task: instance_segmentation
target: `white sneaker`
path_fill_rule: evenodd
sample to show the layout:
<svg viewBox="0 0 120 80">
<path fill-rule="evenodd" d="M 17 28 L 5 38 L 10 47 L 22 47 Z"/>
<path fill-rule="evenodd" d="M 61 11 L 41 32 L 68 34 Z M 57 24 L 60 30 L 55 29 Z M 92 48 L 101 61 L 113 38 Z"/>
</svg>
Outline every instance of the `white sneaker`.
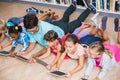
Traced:
<svg viewBox="0 0 120 80">
<path fill-rule="evenodd" d="M 96 26 L 97 29 L 99 25 L 98 24 L 98 17 L 99 13 L 97 13 L 91 18 L 92 21 Z"/>
</svg>

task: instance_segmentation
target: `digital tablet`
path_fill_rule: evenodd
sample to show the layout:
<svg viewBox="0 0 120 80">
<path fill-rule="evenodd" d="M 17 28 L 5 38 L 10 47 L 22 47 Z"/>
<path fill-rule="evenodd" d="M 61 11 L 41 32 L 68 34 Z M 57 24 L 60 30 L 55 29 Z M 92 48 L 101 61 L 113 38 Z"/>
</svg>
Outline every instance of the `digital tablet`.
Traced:
<svg viewBox="0 0 120 80">
<path fill-rule="evenodd" d="M 28 59 L 24 57 L 20 56 L 14 56 L 17 58 L 24 61 L 28 61 Z"/>
<path fill-rule="evenodd" d="M 8 51 L 0 51 L 0 55 L 5 56 L 9 56 L 10 55 Z"/>
<path fill-rule="evenodd" d="M 49 65 L 48 64 L 42 60 L 37 58 L 34 58 L 36 61 L 37 62 L 42 65 L 45 66 Z"/>
<path fill-rule="evenodd" d="M 66 73 L 59 71 L 53 71 L 49 72 L 50 74 L 55 76 L 62 77 L 66 76 Z"/>
</svg>

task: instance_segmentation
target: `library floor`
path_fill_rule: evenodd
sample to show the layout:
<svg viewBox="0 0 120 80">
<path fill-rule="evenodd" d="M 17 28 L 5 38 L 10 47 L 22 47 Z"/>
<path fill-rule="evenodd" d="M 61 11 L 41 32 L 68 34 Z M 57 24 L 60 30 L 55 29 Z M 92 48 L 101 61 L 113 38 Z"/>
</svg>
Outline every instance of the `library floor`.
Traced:
<svg viewBox="0 0 120 80">
<path fill-rule="evenodd" d="M 79 80 L 83 75 L 85 68 L 79 72 L 75 74 L 70 78 L 62 77 L 56 77 L 49 74 L 48 75 L 48 70 L 43 66 L 37 63 L 29 63 L 21 61 L 15 58 L 9 57 L 0 56 L 0 80 Z M 25 11 L 26 9 L 32 6 L 42 10 L 47 10 L 51 7 L 42 6 L 33 4 L 17 3 L 14 3 L 0 2 L 0 18 L 4 19 L 6 21 L 11 17 L 20 17 L 25 15 L 26 14 Z M 114 18 L 109 18 L 108 21 L 107 30 L 109 34 L 110 39 L 112 44 L 114 44 L 116 43 L 116 39 L 117 33 L 114 32 L 114 27 L 113 22 Z M 101 80 L 119 80 L 120 78 L 119 74 L 120 72 L 120 63 L 119 66 L 109 71 L 108 71 L 107 75 Z M 64 61 L 61 67 L 61 71 L 67 72 L 71 70 L 77 65 L 77 61 L 69 59 L 70 60 L 64 60 Z M 37 45 L 33 51 L 25 57 L 28 58 L 29 58 L 31 54 L 33 54 L 43 48 L 41 46 L 37 44 Z M 52 8 L 52 10 L 56 11 L 60 16 L 61 18 L 65 9 L 59 9 L 59 10 L 56 8 Z M 97 75 L 98 71 L 95 67 L 95 69 L 92 73 L 90 78 L 88 79 L 91 80 Z M 79 17 L 80 12 L 75 12 L 70 16 L 71 20 L 75 19 L 78 15 Z M 53 59 L 56 56 L 52 55 L 46 59 L 43 60 L 47 62 L 48 63 L 50 63 Z M 85 23 L 86 22 L 93 24 L 92 23 L 90 20 L 90 19 L 93 15 L 92 14 L 86 19 Z M 5 42 L 0 43 L 0 45 L 4 45 L 8 41 L 7 37 L 4 41 Z M 18 50 L 21 46 L 22 45 L 19 45 L 16 50 Z M 9 47 L 5 49 L 3 50 L 8 50 L 11 48 Z M 101 20 L 101 16 L 100 15 L 99 20 Z"/>
</svg>

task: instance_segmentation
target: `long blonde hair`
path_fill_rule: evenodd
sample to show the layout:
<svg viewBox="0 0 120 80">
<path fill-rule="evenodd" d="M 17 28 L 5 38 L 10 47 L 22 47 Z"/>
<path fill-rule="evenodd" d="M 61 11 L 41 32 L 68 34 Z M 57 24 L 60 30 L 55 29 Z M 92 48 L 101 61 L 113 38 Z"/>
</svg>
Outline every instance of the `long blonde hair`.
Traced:
<svg viewBox="0 0 120 80">
<path fill-rule="evenodd" d="M 106 49 L 103 44 L 102 42 L 96 42 L 92 43 L 89 47 L 91 50 L 95 50 L 93 51 L 100 53 L 97 55 L 103 54 L 104 51 L 107 55 L 109 55 L 110 58 L 114 57 L 113 56 L 109 49 Z M 96 54 L 97 54 L 97 53 L 96 52 Z"/>
</svg>

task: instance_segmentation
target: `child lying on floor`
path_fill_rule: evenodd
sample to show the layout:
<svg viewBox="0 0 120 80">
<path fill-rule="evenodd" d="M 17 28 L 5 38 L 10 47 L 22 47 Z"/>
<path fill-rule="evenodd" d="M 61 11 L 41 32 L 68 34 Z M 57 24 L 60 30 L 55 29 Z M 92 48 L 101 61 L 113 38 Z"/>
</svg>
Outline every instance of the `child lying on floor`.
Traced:
<svg viewBox="0 0 120 80">
<path fill-rule="evenodd" d="M 23 55 L 18 53 L 21 52 L 25 51 L 28 47 L 29 45 L 29 40 L 30 42 L 28 35 L 26 33 L 22 32 L 22 27 L 20 26 L 11 26 L 10 28 L 9 26 L 8 32 L 9 36 L 13 39 L 11 40 L 7 43 L 5 45 L 1 46 L 1 50 L 2 49 L 12 44 L 12 48 L 10 49 L 10 53 L 13 57 L 16 53 L 16 55 Z M 23 49 L 22 47 L 18 52 L 15 52 L 15 48 L 17 47 L 18 43 L 23 45 Z"/>
<path fill-rule="evenodd" d="M 118 18 L 115 18 L 114 22 L 115 26 L 114 30 L 117 32 L 118 32 L 117 40 L 117 44 L 114 45 L 110 44 L 110 41 L 108 37 L 107 33 L 104 32 L 101 33 L 105 41 L 103 43 L 99 42 L 95 42 L 89 46 L 89 47 L 88 51 L 90 56 L 89 55 L 87 65 L 84 76 L 79 80 L 88 80 L 89 77 L 92 71 L 94 66 L 96 66 L 99 70 L 99 74 L 92 80 L 102 80 L 102 78 L 106 75 L 107 71 L 116 66 L 117 66 L 117 63 L 120 62 L 120 39 L 119 20 Z M 103 30 L 104 31 L 105 28 L 106 30 L 106 26 L 102 26 L 104 27 Z"/>
</svg>

